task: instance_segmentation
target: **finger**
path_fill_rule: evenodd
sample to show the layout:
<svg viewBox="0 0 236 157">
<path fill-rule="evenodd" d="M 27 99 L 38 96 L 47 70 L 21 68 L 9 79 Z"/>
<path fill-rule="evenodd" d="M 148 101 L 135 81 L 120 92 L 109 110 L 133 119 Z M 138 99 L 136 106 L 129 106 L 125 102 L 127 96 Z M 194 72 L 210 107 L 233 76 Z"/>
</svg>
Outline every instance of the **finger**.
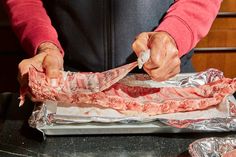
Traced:
<svg viewBox="0 0 236 157">
<path fill-rule="evenodd" d="M 18 74 L 17 78 L 22 88 L 23 87 L 28 86 L 28 76 L 29 68 L 32 66 L 39 70 L 42 70 L 42 65 L 43 59 L 46 55 L 46 53 L 41 53 L 43 54 L 39 54 L 31 58 L 22 60 L 19 64 L 18 67 Z"/>
<path fill-rule="evenodd" d="M 169 60 L 176 58 L 180 58 L 179 57 L 178 53 L 179 54 L 178 50 L 174 44 L 170 42 L 169 41 L 167 45 L 166 43 L 166 59 Z"/>
<path fill-rule="evenodd" d="M 158 81 L 164 81 L 175 75 L 180 72 L 180 60 L 179 58 L 171 59 L 171 60 L 166 58 L 165 59 L 162 66 L 159 68 L 153 69 L 148 71 L 148 73 L 151 77 L 153 80 Z"/>
<path fill-rule="evenodd" d="M 149 71 L 147 70 L 150 76 L 154 79 L 158 81 L 162 81 L 167 79 L 171 76 L 168 75 L 177 68 L 175 67 L 179 67 L 180 69 L 180 60 L 178 56 L 178 51 L 175 45 L 170 38 L 162 33 L 162 35 L 158 34 L 154 34 L 150 39 L 151 54 L 150 61 L 145 65 L 144 65 L 146 69 L 149 69 Z M 159 52 L 159 53 L 157 52 L 158 50 Z"/>
<path fill-rule="evenodd" d="M 169 73 L 166 75 L 171 75 L 166 77 L 169 78 L 173 76 L 176 72 L 177 70 L 177 74 L 179 70 L 180 72 L 180 66 L 181 62 L 179 57 L 178 55 L 178 51 L 177 49 L 173 44 L 169 43 L 166 46 L 166 56 L 164 58 L 162 66 L 163 66 L 162 69 L 165 69 L 166 73 Z"/>
<path fill-rule="evenodd" d="M 134 52 L 135 52 L 138 57 L 140 56 L 138 55 L 142 54 L 140 53 L 146 51 L 148 50 L 148 46 L 147 46 L 149 38 L 149 36 L 147 32 L 142 32 L 144 33 L 139 34 L 136 38 L 132 45 L 132 48 Z"/>
<path fill-rule="evenodd" d="M 153 69 L 149 71 L 149 75 L 152 79 L 153 80 L 160 82 L 158 81 L 164 81 L 168 79 L 168 73 L 164 70 L 160 68 L 155 68 L 157 69 Z"/>
<path fill-rule="evenodd" d="M 18 70 L 20 75 L 21 76 L 28 72 L 30 63 L 30 59 L 26 59 L 22 61 L 21 61 L 18 66 Z"/>
<path fill-rule="evenodd" d="M 171 78 L 180 73 L 180 67 L 176 67 L 173 71 L 169 73 L 167 77 L 169 78 L 167 79 Z"/>
<path fill-rule="evenodd" d="M 31 61 L 30 59 L 26 59 L 22 61 L 21 61 L 18 66 L 18 77 L 17 75 L 18 83 L 19 81 L 21 87 L 26 87 L 28 84 L 28 73 Z"/>
<path fill-rule="evenodd" d="M 63 65 L 61 60 L 63 59 L 59 56 L 48 54 L 44 59 L 43 63 L 43 67 L 45 70 L 46 74 L 50 79 L 57 78 L 58 78 L 60 74 L 60 70 L 61 70 Z"/>
<path fill-rule="evenodd" d="M 146 69 L 152 69 L 161 67 L 161 66 L 163 63 L 163 59 L 165 56 L 166 51 L 165 46 L 165 45 L 161 39 L 159 38 L 151 37 L 149 41 L 150 53 L 151 51 L 150 56 L 150 58 L 146 64 L 144 65 Z"/>
</svg>

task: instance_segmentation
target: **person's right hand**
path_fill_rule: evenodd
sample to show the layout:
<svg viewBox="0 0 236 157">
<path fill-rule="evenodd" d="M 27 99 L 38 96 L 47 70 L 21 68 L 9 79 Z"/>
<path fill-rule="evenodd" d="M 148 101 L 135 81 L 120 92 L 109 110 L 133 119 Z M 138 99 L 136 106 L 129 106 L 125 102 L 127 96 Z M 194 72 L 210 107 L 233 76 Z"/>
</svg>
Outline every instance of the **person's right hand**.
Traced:
<svg viewBox="0 0 236 157">
<path fill-rule="evenodd" d="M 18 80 L 22 89 L 28 86 L 28 74 L 29 68 L 33 66 L 34 67 L 38 69 L 42 69 L 45 72 L 49 79 L 57 78 L 58 77 L 60 73 L 59 71 L 63 69 L 63 57 L 59 49 L 53 44 L 49 42 L 44 42 L 46 43 L 41 44 L 38 49 L 38 54 L 31 58 L 22 60 L 19 64 L 18 67 Z"/>
</svg>

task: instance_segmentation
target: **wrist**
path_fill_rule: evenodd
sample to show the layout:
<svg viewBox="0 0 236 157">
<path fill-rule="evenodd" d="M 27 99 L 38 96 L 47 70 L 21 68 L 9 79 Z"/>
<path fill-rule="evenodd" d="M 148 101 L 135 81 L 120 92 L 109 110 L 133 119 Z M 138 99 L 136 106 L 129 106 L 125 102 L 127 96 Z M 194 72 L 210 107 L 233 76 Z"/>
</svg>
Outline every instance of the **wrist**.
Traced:
<svg viewBox="0 0 236 157">
<path fill-rule="evenodd" d="M 163 31 L 168 37 L 171 42 L 176 48 L 177 49 L 178 49 L 177 46 L 175 39 L 167 32 L 165 31 Z"/>
<path fill-rule="evenodd" d="M 38 54 L 44 52 L 48 53 L 55 52 L 59 52 L 60 54 L 60 49 L 54 44 L 50 42 L 45 42 L 41 44 L 40 44 L 37 50 L 37 52 Z"/>
</svg>

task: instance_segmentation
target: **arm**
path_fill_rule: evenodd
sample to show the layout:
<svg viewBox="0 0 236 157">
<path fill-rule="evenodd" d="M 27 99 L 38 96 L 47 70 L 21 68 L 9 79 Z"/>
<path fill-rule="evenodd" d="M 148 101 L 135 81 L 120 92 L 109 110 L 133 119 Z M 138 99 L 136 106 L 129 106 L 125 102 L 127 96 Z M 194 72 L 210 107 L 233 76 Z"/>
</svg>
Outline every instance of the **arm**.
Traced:
<svg viewBox="0 0 236 157">
<path fill-rule="evenodd" d="M 22 45 L 25 50 L 32 58 L 22 60 L 18 66 L 18 80 L 21 86 L 21 94 L 24 94 L 27 88 L 28 84 L 28 72 L 30 67 L 33 66 L 40 70 L 44 70 L 46 74 L 50 79 L 57 78 L 59 74 L 59 70 L 63 69 L 63 56 L 64 52 L 58 40 L 57 32 L 52 25 L 50 20 L 44 8 L 41 0 L 4 0 L 5 5 L 8 12 L 13 29 L 17 35 Z"/>
<path fill-rule="evenodd" d="M 197 42 L 207 34 L 216 16 L 221 4 L 222 0 L 175 0 L 175 2 L 169 9 L 164 19 L 154 32 L 144 32 L 139 35 L 134 42 L 132 46 L 135 53 L 139 56 L 141 52 L 145 51 L 150 48 L 150 57 L 148 61 L 144 65 L 144 70 L 151 76 L 153 80 L 159 81 L 163 81 L 168 79 L 174 76 L 180 72 L 180 57 L 187 53 L 190 50 L 197 44 Z"/>
<path fill-rule="evenodd" d="M 58 47 L 63 54 L 63 50 L 58 40 L 58 36 L 56 31 L 52 25 L 50 20 L 44 8 L 41 0 L 5 0 L 6 9 L 7 9 L 11 22 L 13 29 L 17 35 L 23 47 L 26 51 L 26 52 L 32 56 L 34 56 L 37 52 L 38 47 L 43 43 L 48 42 L 52 43 Z"/>
<path fill-rule="evenodd" d="M 222 0 L 175 0 L 175 3 L 171 6 L 167 12 L 167 13 L 162 22 L 155 31 L 162 31 L 166 32 L 171 35 L 174 39 L 176 43 L 177 47 L 179 51 L 179 56 L 181 56 L 185 54 L 194 47 L 195 47 L 199 40 L 203 38 L 209 31 L 212 24 L 219 10 Z"/>
</svg>

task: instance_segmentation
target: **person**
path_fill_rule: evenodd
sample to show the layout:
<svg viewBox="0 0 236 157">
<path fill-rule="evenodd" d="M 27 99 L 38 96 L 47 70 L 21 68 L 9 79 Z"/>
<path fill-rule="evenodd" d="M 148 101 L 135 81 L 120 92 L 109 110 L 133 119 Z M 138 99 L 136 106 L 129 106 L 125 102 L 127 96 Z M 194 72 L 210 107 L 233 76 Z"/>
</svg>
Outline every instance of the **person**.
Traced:
<svg viewBox="0 0 236 157">
<path fill-rule="evenodd" d="M 150 58 L 143 68 L 150 75 L 153 80 L 160 81 L 166 80 L 175 75 L 181 72 L 190 72 L 194 70 L 191 64 L 191 58 L 194 46 L 207 34 L 219 10 L 222 0 L 144 0 L 46 0 L 26 0 L 22 1 L 16 0 L 4 0 L 11 22 L 12 26 L 25 50 L 29 54 L 31 58 L 25 59 L 19 64 L 19 80 L 22 86 L 27 85 L 27 76 L 29 68 L 32 65 L 39 68 L 43 68 L 48 77 L 53 79 L 59 75 L 59 71 L 65 67 L 66 70 L 93 71 L 102 71 L 116 67 L 135 60 L 140 53 L 149 49 L 151 53 Z"/>
</svg>

